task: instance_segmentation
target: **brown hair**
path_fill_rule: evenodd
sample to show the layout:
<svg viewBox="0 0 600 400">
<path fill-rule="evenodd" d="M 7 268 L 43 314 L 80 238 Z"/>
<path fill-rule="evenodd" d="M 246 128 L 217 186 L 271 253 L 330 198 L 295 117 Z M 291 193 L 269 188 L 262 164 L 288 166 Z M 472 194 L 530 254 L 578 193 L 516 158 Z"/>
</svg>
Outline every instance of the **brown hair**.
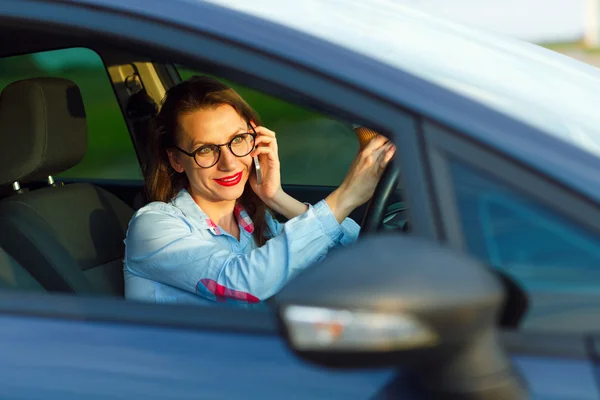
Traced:
<svg viewBox="0 0 600 400">
<path fill-rule="evenodd" d="M 155 117 L 150 127 L 148 146 L 148 157 L 143 169 L 147 197 L 149 201 L 156 201 L 169 202 L 176 196 L 179 191 L 189 186 L 189 182 L 185 173 L 177 173 L 170 164 L 166 150 L 174 147 L 176 138 L 180 131 L 179 118 L 182 114 L 192 112 L 200 109 L 213 108 L 226 104 L 232 106 L 242 118 L 249 122 L 259 123 L 258 115 L 236 91 L 221 82 L 213 78 L 201 76 L 193 76 L 187 80 L 169 89 L 165 96 L 161 109 Z M 264 245 L 266 241 L 265 232 L 267 228 L 265 215 L 267 211 L 265 203 L 256 195 L 247 182 L 242 195 L 238 201 L 247 211 L 254 224 L 254 238 L 258 246 Z"/>
</svg>

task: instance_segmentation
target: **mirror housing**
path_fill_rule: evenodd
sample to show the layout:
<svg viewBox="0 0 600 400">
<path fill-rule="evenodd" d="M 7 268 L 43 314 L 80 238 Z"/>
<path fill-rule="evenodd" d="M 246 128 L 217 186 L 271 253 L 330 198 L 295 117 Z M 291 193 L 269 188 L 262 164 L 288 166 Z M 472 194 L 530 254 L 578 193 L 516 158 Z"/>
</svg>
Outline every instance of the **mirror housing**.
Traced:
<svg viewBox="0 0 600 400">
<path fill-rule="evenodd" d="M 426 241 L 397 234 L 370 236 L 341 251 L 334 250 L 324 262 L 309 269 L 288 284 L 277 296 L 278 315 L 288 344 L 299 357 L 313 363 L 330 367 L 396 367 L 407 364 L 415 374 L 421 386 L 437 398 L 479 399 L 483 398 L 506 399 L 527 398 L 526 391 L 498 342 L 496 325 L 504 300 L 503 286 L 492 270 L 467 256 Z"/>
</svg>

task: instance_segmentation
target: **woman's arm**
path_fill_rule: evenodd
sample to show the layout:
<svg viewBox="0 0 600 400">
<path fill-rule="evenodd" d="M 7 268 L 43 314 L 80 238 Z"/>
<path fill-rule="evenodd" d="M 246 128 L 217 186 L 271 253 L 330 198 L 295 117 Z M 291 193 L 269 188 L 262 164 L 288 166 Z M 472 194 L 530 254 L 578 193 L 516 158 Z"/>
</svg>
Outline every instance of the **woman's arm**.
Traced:
<svg viewBox="0 0 600 400">
<path fill-rule="evenodd" d="M 280 234 L 268 241 L 265 245 L 246 254 L 234 254 L 229 247 L 217 242 L 226 238 L 216 237 L 207 230 L 203 231 L 192 227 L 187 219 L 163 206 L 147 206 L 138 211 L 130 223 L 126 239 L 125 267 L 130 273 L 208 298 L 224 297 L 241 301 L 254 302 L 268 298 L 278 292 L 288 281 L 305 268 L 321 260 L 331 248 L 337 245 L 345 234 L 324 201 L 309 207 L 307 211 L 283 224 Z"/>
<path fill-rule="evenodd" d="M 276 195 L 269 199 L 265 202 L 266 206 L 281 215 L 282 215 L 288 219 L 294 218 L 302 214 L 308 210 L 308 205 L 297 200 L 283 191 L 284 190 L 279 190 Z"/>
<path fill-rule="evenodd" d="M 345 218 L 339 225 L 342 232 L 342 235 L 339 241 L 339 245 L 347 246 L 353 243 L 357 240 L 360 231 L 360 227 L 352 218 Z M 270 237 L 274 237 L 282 232 L 284 224 L 280 222 L 273 218 L 271 214 L 267 212 L 267 223 L 269 227 L 270 233 Z M 308 209 L 308 204 L 300 203 L 307 209 Z M 329 207 L 327 201 L 323 202 Z M 282 215 L 282 214 L 278 211 Z"/>
<path fill-rule="evenodd" d="M 342 223 L 354 209 L 365 203 L 371 197 L 382 174 L 395 152 L 395 147 L 384 136 L 378 135 L 372 139 L 358 154 L 352 163 L 342 184 L 332 193 L 325 200 L 338 223 Z M 255 193 L 264 201 L 266 205 L 278 213 L 292 219 L 306 211 L 306 206 L 284 192 L 281 186 L 280 173 L 280 163 L 278 155 L 278 147 L 275 132 L 263 127 L 254 127 L 258 135 L 254 142 L 256 146 L 250 155 L 259 159 L 264 175 L 263 183 L 259 185 L 254 174 L 250 176 L 250 184 Z"/>
<path fill-rule="evenodd" d="M 282 215 L 288 219 L 291 219 L 307 211 L 308 207 L 307 204 L 301 202 L 286 193 L 282 190 L 279 190 L 278 193 L 266 201 L 266 205 L 275 212 Z M 344 200 L 347 197 L 340 193 L 342 189 L 338 188 L 328 196 L 325 200 L 330 209 L 338 222 L 341 223 L 344 221 L 354 208 Z"/>
</svg>

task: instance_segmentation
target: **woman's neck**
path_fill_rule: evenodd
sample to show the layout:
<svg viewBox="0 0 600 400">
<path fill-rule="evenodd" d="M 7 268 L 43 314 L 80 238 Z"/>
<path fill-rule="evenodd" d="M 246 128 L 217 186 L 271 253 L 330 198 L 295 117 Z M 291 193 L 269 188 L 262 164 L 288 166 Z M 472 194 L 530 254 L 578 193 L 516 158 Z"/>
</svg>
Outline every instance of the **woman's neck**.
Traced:
<svg viewBox="0 0 600 400">
<path fill-rule="evenodd" d="M 202 210 L 213 222 L 239 240 L 239 227 L 236 219 L 234 215 L 234 209 L 236 204 L 235 200 L 230 201 L 212 202 L 190 193 L 195 202 Z"/>
</svg>

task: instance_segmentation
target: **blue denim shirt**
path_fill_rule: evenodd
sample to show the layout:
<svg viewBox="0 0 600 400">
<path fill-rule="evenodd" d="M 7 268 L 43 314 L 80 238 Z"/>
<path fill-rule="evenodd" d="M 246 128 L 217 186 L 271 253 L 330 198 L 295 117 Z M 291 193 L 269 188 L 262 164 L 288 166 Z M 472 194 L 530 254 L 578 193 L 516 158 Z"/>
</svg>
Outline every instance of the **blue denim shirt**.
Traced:
<svg viewBox="0 0 600 400">
<path fill-rule="evenodd" d="M 125 241 L 126 249 L 124 265 L 125 297 L 132 299 L 163 303 L 179 303 L 212 304 L 224 302 L 246 307 L 259 304 L 275 294 L 291 279 L 303 270 L 324 258 L 330 249 L 338 245 L 347 245 L 355 241 L 359 232 L 359 227 L 351 218 L 338 223 L 325 201 L 320 201 L 302 214 L 282 224 L 267 214 L 267 224 L 273 234 L 263 247 L 257 247 L 252 235 L 254 227 L 248 215 L 242 207 L 236 207 L 234 212 L 240 227 L 240 241 L 213 223 L 194 201 L 186 190 L 182 190 L 170 203 L 153 202 L 138 210 L 130 221 Z"/>
</svg>

